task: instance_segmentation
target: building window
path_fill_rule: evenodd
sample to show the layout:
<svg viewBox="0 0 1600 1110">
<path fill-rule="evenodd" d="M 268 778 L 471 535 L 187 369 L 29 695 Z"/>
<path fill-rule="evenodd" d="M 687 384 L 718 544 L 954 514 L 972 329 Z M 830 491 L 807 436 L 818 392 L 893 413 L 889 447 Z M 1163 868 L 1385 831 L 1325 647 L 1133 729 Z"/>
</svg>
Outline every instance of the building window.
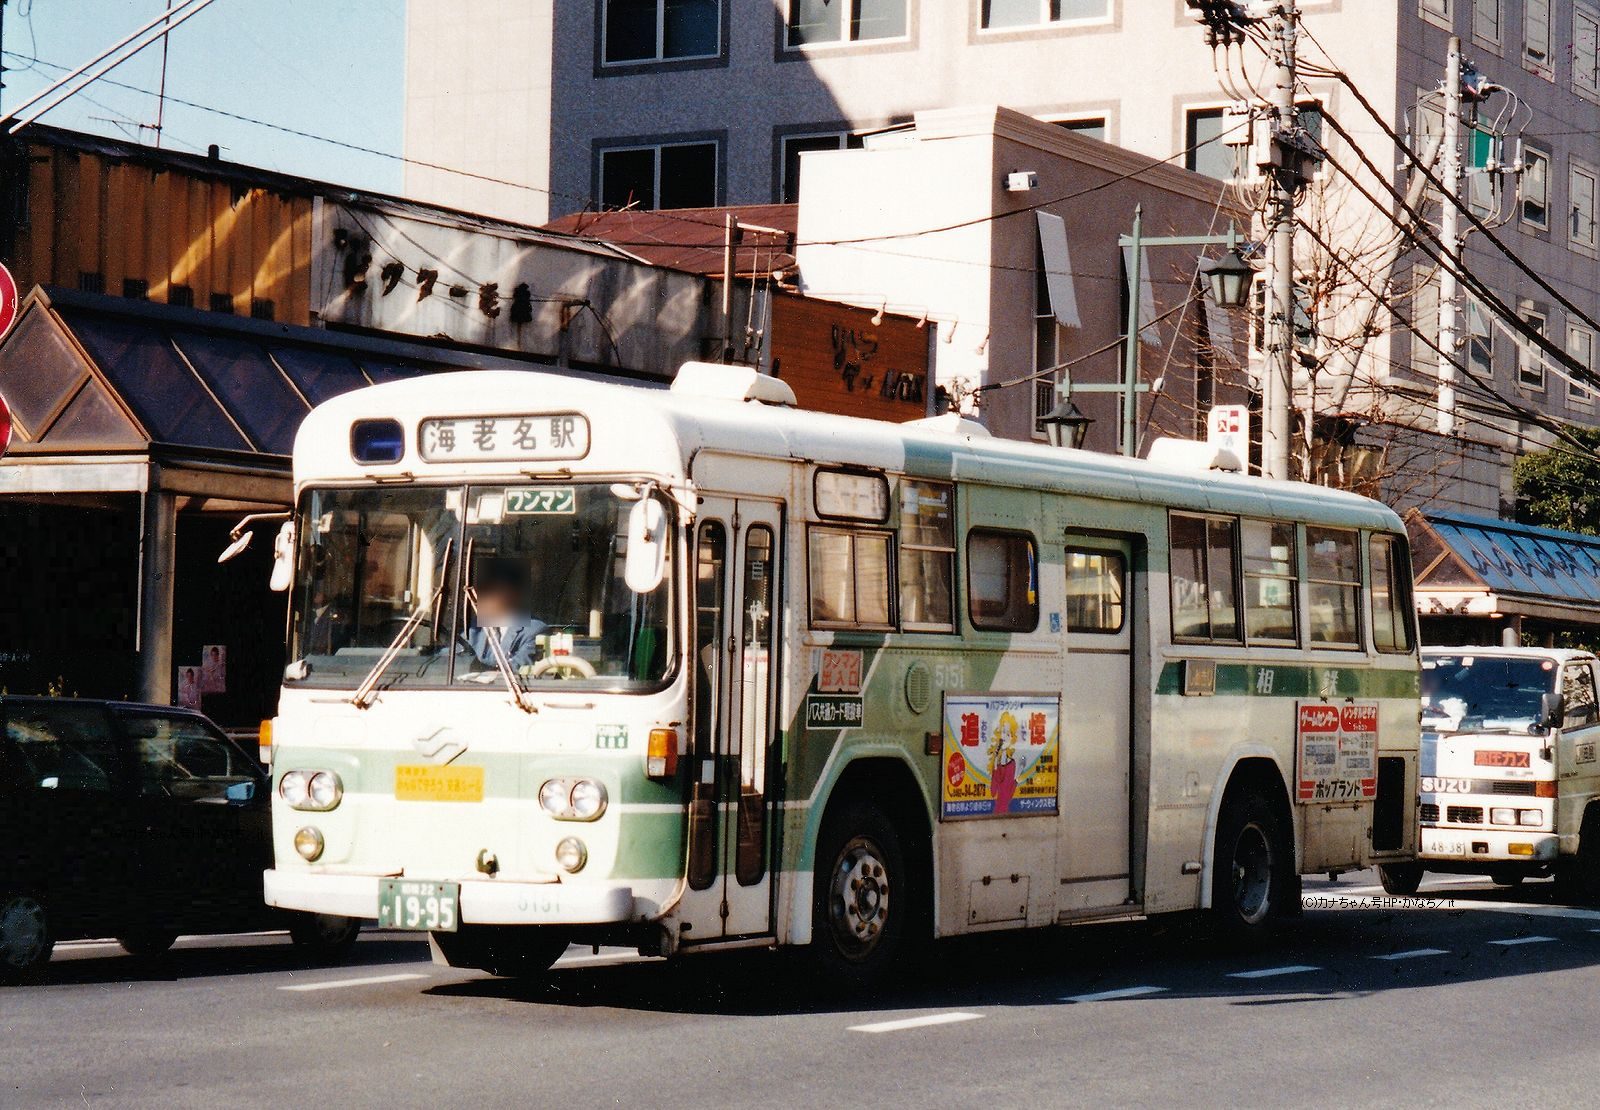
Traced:
<svg viewBox="0 0 1600 1110">
<path fill-rule="evenodd" d="M 1421 282 L 1412 291 L 1410 318 L 1412 367 L 1419 375 L 1432 376 L 1438 372 L 1440 354 L 1437 350 L 1439 315 L 1439 286 L 1436 280 L 1428 276 L 1425 270 L 1413 270 L 1413 279 Z"/>
<path fill-rule="evenodd" d="M 1523 387 L 1543 391 L 1546 387 L 1545 357 L 1541 349 L 1529 342 L 1517 344 L 1518 384 Z M 1545 312 L 1526 299 L 1521 299 L 1518 305 L 1518 313 L 1521 319 L 1541 336 L 1548 336 L 1548 318 Z"/>
<path fill-rule="evenodd" d="M 1472 33 L 1475 38 L 1484 43 L 1499 47 L 1501 43 L 1501 0 L 1474 0 Z"/>
<path fill-rule="evenodd" d="M 1379 652 L 1407 654 L 1413 647 L 1413 609 L 1411 597 L 1412 574 L 1403 541 L 1396 535 L 1372 535 L 1369 540 L 1369 556 L 1374 645 Z"/>
<path fill-rule="evenodd" d="M 984 29 L 1007 29 L 1075 23 L 1108 22 L 1111 17 L 1112 0 L 984 0 L 982 8 L 982 25 Z"/>
<path fill-rule="evenodd" d="M 192 287 L 187 285 L 175 284 L 168 286 L 167 303 L 173 306 L 187 308 L 192 308 L 194 304 L 194 295 Z"/>
<path fill-rule="evenodd" d="M 1593 380 L 1597 368 L 1595 355 L 1596 337 L 1591 329 L 1572 323 L 1568 328 L 1566 350 L 1573 360 L 1588 371 L 1586 375 L 1569 371 L 1568 390 L 1569 399 L 1585 404 L 1592 403 L 1595 391 L 1589 383 Z"/>
<path fill-rule="evenodd" d="M 226 312 L 231 313 L 233 309 L 233 293 L 212 293 L 211 298 L 211 312 Z"/>
<path fill-rule="evenodd" d="M 1065 626 L 1068 633 L 1116 634 L 1124 627 L 1126 568 L 1124 555 L 1119 552 L 1069 549 L 1066 553 L 1066 573 Z"/>
<path fill-rule="evenodd" d="M 1570 203 L 1569 244 L 1592 252 L 1597 247 L 1597 196 L 1595 172 L 1575 164 L 1571 167 L 1569 190 Z"/>
<path fill-rule="evenodd" d="M 1294 526 L 1288 523 L 1246 520 L 1241 525 L 1243 578 L 1247 637 L 1252 642 L 1294 643 L 1296 639 L 1296 596 L 1297 576 Z"/>
<path fill-rule="evenodd" d="M 124 278 L 123 283 L 122 294 L 124 298 L 139 300 L 148 300 L 149 285 L 147 280 L 136 278 Z"/>
<path fill-rule="evenodd" d="M 1494 363 L 1494 343 L 1493 320 L 1489 309 L 1476 299 L 1469 297 L 1466 302 L 1467 358 L 1470 369 L 1485 380 L 1492 378 Z"/>
<path fill-rule="evenodd" d="M 1486 127 L 1474 127 L 1469 134 L 1470 165 L 1466 172 L 1469 209 L 1480 217 L 1486 219 L 1497 216 L 1500 210 L 1500 174 L 1494 167 L 1500 163 L 1501 140 Z"/>
<path fill-rule="evenodd" d="M 827 627 L 888 629 L 892 627 L 890 604 L 890 534 L 886 532 L 813 527 L 809 536 L 809 560 L 811 624 L 816 627 Z"/>
<path fill-rule="evenodd" d="M 1221 180 L 1231 180 L 1237 176 L 1236 148 L 1222 142 L 1225 111 L 1220 108 L 1191 110 L 1186 114 L 1185 163 L 1187 169 Z"/>
<path fill-rule="evenodd" d="M 976 629 L 1012 632 L 1033 632 L 1038 624 L 1037 554 L 1033 537 L 1022 533 L 973 528 L 968 537 L 967 547 L 969 614 Z"/>
<path fill-rule="evenodd" d="M 641 63 L 715 57 L 720 53 L 720 0 L 605 0 L 603 30 L 603 60 L 608 65 Z"/>
<path fill-rule="evenodd" d="M 813 45 L 904 38 L 907 34 L 907 0 L 789 0 L 787 22 L 787 45 L 791 48 Z"/>
<path fill-rule="evenodd" d="M 1238 524 L 1233 518 L 1205 517 L 1174 513 L 1170 518 L 1169 580 L 1171 595 L 1172 635 L 1175 640 L 1239 643 L 1241 638 L 1238 620 L 1236 562 Z"/>
<path fill-rule="evenodd" d="M 1351 530 L 1307 526 L 1306 543 L 1308 570 L 1309 638 L 1310 644 L 1354 648 L 1361 645 L 1359 618 L 1361 586 L 1361 573 L 1358 552 L 1359 533 Z"/>
<path fill-rule="evenodd" d="M 1448 30 L 1453 27 L 1454 7 L 1454 0 L 1419 0 L 1418 10 L 1421 17 L 1429 22 Z"/>
<path fill-rule="evenodd" d="M 1573 79 L 1575 88 L 1581 93 L 1593 97 L 1600 97 L 1600 12 L 1574 6 L 1573 29 Z"/>
<path fill-rule="evenodd" d="M 1547 154 L 1535 149 L 1524 147 L 1524 167 L 1519 179 L 1521 222 L 1542 230 L 1549 230 L 1549 158 Z"/>
<path fill-rule="evenodd" d="M 788 204 L 798 203 L 803 153 L 815 151 L 829 151 L 845 149 L 860 149 L 863 144 L 862 136 L 846 132 L 825 132 L 784 136 L 780 140 L 781 177 L 778 194 L 780 202 Z"/>
<path fill-rule="evenodd" d="M 905 479 L 900 484 L 901 516 L 899 572 L 900 588 L 900 618 L 903 629 L 913 631 L 954 631 L 955 534 L 954 515 L 954 487 L 947 483 L 925 482 Z"/>
<path fill-rule="evenodd" d="M 1085 117 L 1073 119 L 1056 120 L 1050 121 L 1060 128 L 1103 142 L 1107 140 L 1107 119 L 1103 117 Z"/>
<path fill-rule="evenodd" d="M 252 298 L 251 305 L 251 315 L 252 319 L 271 321 L 275 319 L 275 304 L 273 300 L 264 298 Z"/>
<path fill-rule="evenodd" d="M 1530 69 L 1548 78 L 1552 73 L 1552 62 L 1550 56 L 1551 28 L 1551 0 L 1526 0 L 1524 15 L 1524 59 Z"/>
<path fill-rule="evenodd" d="M 714 142 L 693 142 L 608 149 L 600 153 L 600 197 L 602 206 L 608 209 L 638 208 L 647 210 L 710 207 L 718 202 L 718 144 Z"/>
</svg>

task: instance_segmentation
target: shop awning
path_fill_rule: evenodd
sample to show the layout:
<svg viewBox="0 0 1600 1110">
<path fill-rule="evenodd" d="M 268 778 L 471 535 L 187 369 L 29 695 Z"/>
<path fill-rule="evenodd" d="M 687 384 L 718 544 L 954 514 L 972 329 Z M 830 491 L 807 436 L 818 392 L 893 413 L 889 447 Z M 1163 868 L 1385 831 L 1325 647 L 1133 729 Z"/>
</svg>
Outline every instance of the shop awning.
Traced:
<svg viewBox="0 0 1600 1110">
<path fill-rule="evenodd" d="M 1446 512 L 1413 510 L 1405 517 L 1411 541 L 1419 612 L 1424 616 L 1527 616 L 1585 624 L 1600 624 L 1600 537 L 1547 529 L 1490 518 Z"/>
</svg>

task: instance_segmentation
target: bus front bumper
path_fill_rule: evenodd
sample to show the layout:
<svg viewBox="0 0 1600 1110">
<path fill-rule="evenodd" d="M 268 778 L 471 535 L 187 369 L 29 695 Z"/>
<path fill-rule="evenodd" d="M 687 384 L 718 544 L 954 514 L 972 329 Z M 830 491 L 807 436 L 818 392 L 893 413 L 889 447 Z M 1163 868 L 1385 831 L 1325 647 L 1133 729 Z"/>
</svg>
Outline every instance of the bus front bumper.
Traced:
<svg viewBox="0 0 1600 1110">
<path fill-rule="evenodd" d="M 476 881 L 460 881 L 459 917 L 463 924 L 510 925 L 603 924 L 626 922 L 634 917 L 634 900 L 631 887 L 569 885 L 557 882 Z M 339 916 L 375 919 L 378 914 L 380 876 L 339 874 L 273 869 L 264 872 L 264 899 L 269 906 Z"/>
<path fill-rule="evenodd" d="M 1430 827 L 1421 827 L 1418 859 L 1427 861 L 1433 860 L 1464 864 L 1503 862 L 1510 863 L 1549 863 L 1556 859 L 1559 849 L 1559 838 L 1550 832 L 1531 829 L 1523 831 L 1494 831 L 1474 828 Z"/>
</svg>

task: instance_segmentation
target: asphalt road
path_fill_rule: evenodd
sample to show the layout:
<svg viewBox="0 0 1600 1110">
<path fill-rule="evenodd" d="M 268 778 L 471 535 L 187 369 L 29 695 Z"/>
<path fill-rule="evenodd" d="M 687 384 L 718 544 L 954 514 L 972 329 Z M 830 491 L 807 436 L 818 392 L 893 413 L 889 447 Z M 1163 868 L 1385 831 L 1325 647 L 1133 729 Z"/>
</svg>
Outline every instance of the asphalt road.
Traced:
<svg viewBox="0 0 1600 1110">
<path fill-rule="evenodd" d="M 284 937 L 186 938 L 163 959 L 136 960 L 109 943 L 62 944 L 42 981 L 0 991 L 0 1106 L 427 1106 L 715 1106 L 984 1107 L 1102 1103 L 1191 1106 L 1519 1105 L 1588 1103 L 1600 1077 L 1600 912 L 1553 905 L 1548 882 L 1506 891 L 1479 879 L 1429 878 L 1421 906 L 1368 905 L 1380 893 L 1371 874 L 1307 882 L 1307 913 L 1262 952 L 1215 952 L 1187 928 L 1149 923 L 1109 924 L 944 943 L 914 983 L 866 998 L 835 999 L 815 991 L 793 957 L 764 953 L 701 957 L 674 964 L 575 949 L 537 986 L 432 966 L 425 943 L 408 934 L 367 934 L 342 967 L 304 968 Z"/>
</svg>

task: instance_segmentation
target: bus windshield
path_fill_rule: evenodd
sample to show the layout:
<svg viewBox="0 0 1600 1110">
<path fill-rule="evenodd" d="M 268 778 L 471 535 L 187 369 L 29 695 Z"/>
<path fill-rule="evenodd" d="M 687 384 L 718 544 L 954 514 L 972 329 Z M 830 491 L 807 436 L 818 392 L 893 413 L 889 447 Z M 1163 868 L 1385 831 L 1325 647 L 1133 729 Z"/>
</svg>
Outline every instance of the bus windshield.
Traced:
<svg viewBox="0 0 1600 1110">
<path fill-rule="evenodd" d="M 487 686 L 513 680 L 523 688 L 558 686 L 628 690 L 655 687 L 673 666 L 670 566 L 661 586 L 649 594 L 635 594 L 623 580 L 629 515 L 637 496 L 621 496 L 608 484 L 539 485 L 312 490 L 303 498 L 297 526 L 298 549 L 287 683 L 355 689 L 393 648 L 394 656 L 381 670 L 376 687 Z"/>
<path fill-rule="evenodd" d="M 1430 730 L 1451 732 L 1471 730 L 1526 731 L 1540 718 L 1542 695 L 1554 690 L 1556 667 L 1552 660 L 1469 655 L 1425 656 L 1421 678 L 1423 727 Z"/>
</svg>

